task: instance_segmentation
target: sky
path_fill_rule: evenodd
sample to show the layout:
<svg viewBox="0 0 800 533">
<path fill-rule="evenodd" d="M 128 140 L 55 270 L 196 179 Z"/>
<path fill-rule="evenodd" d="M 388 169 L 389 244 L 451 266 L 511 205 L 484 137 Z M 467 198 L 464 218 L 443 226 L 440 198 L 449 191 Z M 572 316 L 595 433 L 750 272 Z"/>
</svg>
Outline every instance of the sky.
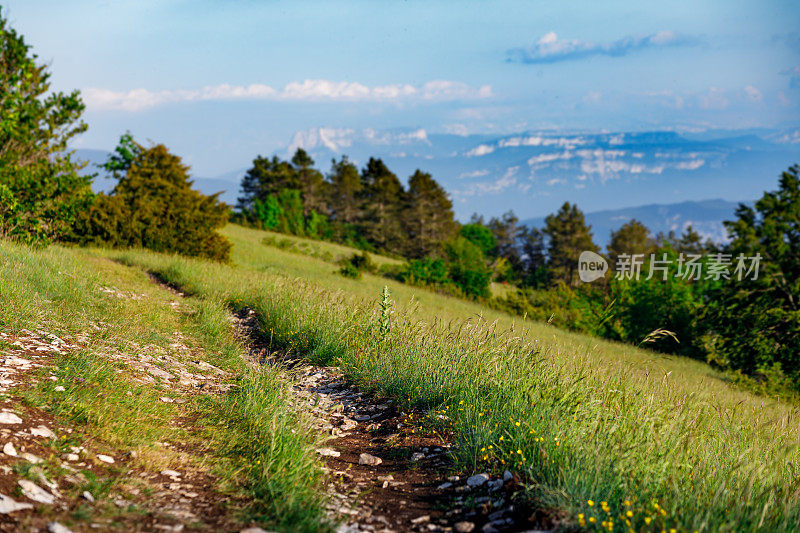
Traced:
<svg viewBox="0 0 800 533">
<path fill-rule="evenodd" d="M 163 142 L 190 164 L 196 176 L 213 176 L 246 166 L 255 157 L 287 146 L 295 132 L 317 127 L 365 129 L 424 128 L 428 133 L 497 134 L 539 130 L 619 131 L 790 128 L 800 125 L 800 3 L 794 1 L 608 1 L 562 2 L 369 0 L 333 1 L 176 1 L 0 0 L 4 15 L 50 66 L 54 90 L 80 90 L 87 107 L 85 118 L 90 128 L 73 146 L 109 150 L 127 129 L 139 139 Z"/>
</svg>

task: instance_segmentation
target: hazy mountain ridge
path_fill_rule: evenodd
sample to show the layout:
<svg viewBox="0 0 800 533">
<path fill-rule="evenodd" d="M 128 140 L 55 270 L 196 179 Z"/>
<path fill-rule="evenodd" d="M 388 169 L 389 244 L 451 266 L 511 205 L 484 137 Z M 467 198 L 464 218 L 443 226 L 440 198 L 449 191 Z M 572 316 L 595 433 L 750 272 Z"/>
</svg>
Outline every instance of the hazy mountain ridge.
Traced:
<svg viewBox="0 0 800 533">
<path fill-rule="evenodd" d="M 727 232 L 723 224 L 724 220 L 733 220 L 738 203 L 718 199 L 698 201 L 690 201 L 673 204 L 654 204 L 586 213 L 585 218 L 591 229 L 595 243 L 605 247 L 610 240 L 610 233 L 632 219 L 637 219 L 650 229 L 654 236 L 660 232 L 668 233 L 673 230 L 678 236 L 690 225 L 705 238 L 719 243 L 728 241 Z M 544 224 L 544 216 L 521 221 L 525 225 L 541 228 Z"/>
</svg>

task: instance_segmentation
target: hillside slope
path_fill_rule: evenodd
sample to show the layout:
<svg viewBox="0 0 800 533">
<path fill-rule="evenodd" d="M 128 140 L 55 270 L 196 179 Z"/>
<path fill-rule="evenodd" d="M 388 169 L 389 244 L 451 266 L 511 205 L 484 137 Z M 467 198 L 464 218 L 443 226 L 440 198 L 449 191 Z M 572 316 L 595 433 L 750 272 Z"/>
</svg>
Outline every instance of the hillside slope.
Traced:
<svg viewBox="0 0 800 533">
<path fill-rule="evenodd" d="M 234 244 L 232 265 L 138 251 L 77 250 L 54 247 L 42 251 L 0 243 L 0 328 L 7 368 L 19 357 L 42 366 L 21 363 L 25 377 L 13 378 L 5 411 L 22 419 L 27 435 L 4 433 L 14 446 L 43 460 L 4 453 L 1 492 L 24 505 L 33 502 L 28 493 L 11 491 L 26 479 L 54 501 L 13 511 L 13 523 L 40 527 L 54 519 L 80 531 L 92 526 L 150 530 L 160 526 L 234 531 L 255 523 L 281 531 L 324 530 L 337 520 L 360 528 L 364 514 L 331 515 L 325 501 L 349 501 L 328 491 L 344 483 L 354 490 L 380 496 L 360 500 L 396 531 L 452 529 L 457 521 L 499 529 L 551 528 L 613 530 L 615 523 L 643 531 L 793 531 L 800 518 L 793 468 L 800 438 L 796 407 L 738 391 L 707 365 L 573 333 L 491 311 L 477 304 L 366 275 L 360 281 L 342 277 L 332 262 L 267 244 L 275 235 L 231 225 L 223 232 Z M 296 410 L 296 392 L 305 390 L 314 405 L 327 393 L 333 418 L 343 400 L 346 420 L 351 398 L 384 398 L 362 406 L 352 419 L 354 436 L 343 436 Z M 319 369 L 289 373 L 273 363 L 255 365 L 243 340 L 231 327 L 232 314 L 254 317 L 250 327 L 267 354 Z M 55 434 L 36 437 L 28 428 L 41 425 Z M 428 492 L 415 501 L 409 486 Z M 368 447 L 365 459 L 354 446 Z M 323 438 L 333 438 L 315 453 Z M 380 300 L 385 285 L 391 296 Z"/>
</svg>

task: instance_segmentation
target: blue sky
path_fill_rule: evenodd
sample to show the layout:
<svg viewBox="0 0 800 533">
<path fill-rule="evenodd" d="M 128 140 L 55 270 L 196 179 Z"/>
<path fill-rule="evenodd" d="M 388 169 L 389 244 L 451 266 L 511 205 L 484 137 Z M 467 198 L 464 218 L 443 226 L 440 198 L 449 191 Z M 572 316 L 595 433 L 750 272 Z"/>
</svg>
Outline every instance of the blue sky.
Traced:
<svg viewBox="0 0 800 533">
<path fill-rule="evenodd" d="M 254 156 L 286 146 L 296 131 L 311 128 L 423 128 L 429 132 L 504 134 L 535 129 L 633 131 L 656 129 L 791 128 L 800 124 L 800 7 L 793 1 L 578 2 L 362 1 L 88 1 L 13 0 L 0 2 L 7 17 L 50 65 L 56 90 L 82 89 L 87 106 L 88 132 L 76 143 L 79 147 L 110 149 L 125 129 L 142 139 L 164 142 L 191 164 L 197 175 L 211 176 L 246 166 Z"/>
</svg>

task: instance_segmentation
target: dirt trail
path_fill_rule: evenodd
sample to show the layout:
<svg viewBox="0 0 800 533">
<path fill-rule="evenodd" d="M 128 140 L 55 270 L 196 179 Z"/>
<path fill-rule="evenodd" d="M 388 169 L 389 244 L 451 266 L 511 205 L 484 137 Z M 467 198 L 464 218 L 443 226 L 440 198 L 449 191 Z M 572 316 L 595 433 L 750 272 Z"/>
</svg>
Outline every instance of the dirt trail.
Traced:
<svg viewBox="0 0 800 533">
<path fill-rule="evenodd" d="M 342 524 L 339 532 L 403 532 L 408 531 L 455 532 L 536 531 L 533 521 L 511 503 L 509 498 L 519 486 L 515 477 L 509 472 L 498 478 L 483 474 L 466 478 L 453 473 L 449 432 L 421 428 L 417 422 L 426 419 L 425 413 L 417 411 L 401 411 L 388 399 L 365 394 L 348 382 L 338 368 L 312 366 L 297 356 L 291 357 L 281 356 L 259 332 L 257 316 L 253 310 L 244 310 L 233 318 L 236 329 L 245 340 L 251 358 L 256 362 L 277 361 L 289 370 L 298 402 L 312 415 L 320 432 L 330 437 L 317 451 L 323 458 L 330 476 L 329 489 L 331 502 L 328 507 L 331 518 Z"/>
</svg>

